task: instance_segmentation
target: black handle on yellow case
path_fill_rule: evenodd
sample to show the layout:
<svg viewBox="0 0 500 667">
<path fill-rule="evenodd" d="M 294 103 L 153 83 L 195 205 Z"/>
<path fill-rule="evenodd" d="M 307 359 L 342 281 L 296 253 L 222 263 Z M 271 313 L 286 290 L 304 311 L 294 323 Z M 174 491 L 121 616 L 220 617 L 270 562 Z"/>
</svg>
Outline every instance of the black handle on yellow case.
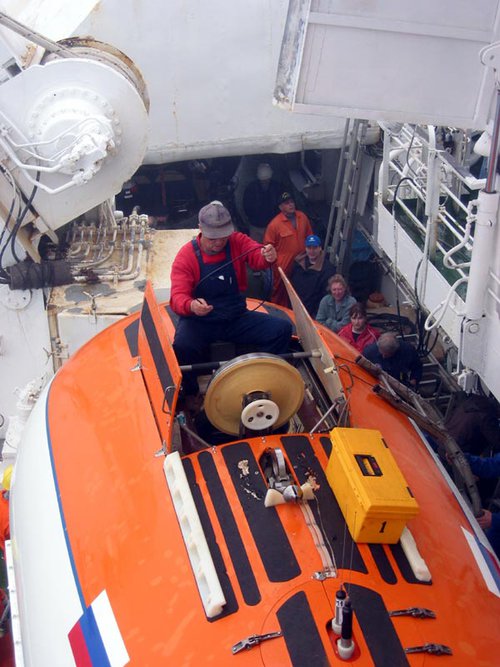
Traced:
<svg viewBox="0 0 500 667">
<path fill-rule="evenodd" d="M 377 462 L 376 458 L 372 455 L 366 454 L 356 454 L 355 458 L 361 471 L 364 476 L 376 476 L 378 477 L 384 475 L 380 467 Z"/>
</svg>

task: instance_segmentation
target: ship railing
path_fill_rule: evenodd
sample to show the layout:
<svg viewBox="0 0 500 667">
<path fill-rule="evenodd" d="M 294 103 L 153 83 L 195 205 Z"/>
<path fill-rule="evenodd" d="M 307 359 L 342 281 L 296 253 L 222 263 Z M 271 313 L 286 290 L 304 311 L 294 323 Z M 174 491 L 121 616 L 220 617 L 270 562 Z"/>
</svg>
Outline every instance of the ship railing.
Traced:
<svg viewBox="0 0 500 667">
<path fill-rule="evenodd" d="M 446 150 L 437 143 L 435 127 L 422 128 L 403 125 L 394 133 L 386 131 L 384 135 L 384 161 L 380 174 L 379 191 L 384 205 L 392 210 L 396 223 L 406 228 L 416 243 L 439 268 L 445 258 L 444 269 L 451 269 L 446 277 L 449 282 L 454 282 L 458 278 L 466 278 L 468 263 L 473 244 L 473 234 L 466 228 L 470 213 L 470 207 L 464 199 L 474 197 L 474 191 L 484 186 L 485 180 L 476 178 Z M 453 256 L 452 249 L 460 245 L 461 256 L 457 261 Z M 467 144 L 469 137 L 462 133 L 461 143 Z M 465 162 L 471 158 L 461 157 Z M 454 135 L 460 132 L 453 130 Z"/>
</svg>

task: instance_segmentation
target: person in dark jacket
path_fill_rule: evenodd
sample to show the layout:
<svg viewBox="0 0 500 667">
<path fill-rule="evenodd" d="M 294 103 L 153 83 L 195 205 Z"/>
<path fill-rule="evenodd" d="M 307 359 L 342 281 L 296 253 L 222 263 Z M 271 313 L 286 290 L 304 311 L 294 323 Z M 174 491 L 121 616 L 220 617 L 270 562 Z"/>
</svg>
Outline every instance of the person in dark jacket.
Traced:
<svg viewBox="0 0 500 667">
<path fill-rule="evenodd" d="M 500 474 L 500 453 L 490 457 L 482 457 L 466 454 L 472 473 L 481 479 L 499 478 Z M 500 558 L 500 513 L 497 512 L 493 513 L 485 508 L 482 515 L 476 519 L 485 532 L 497 556 Z"/>
<path fill-rule="evenodd" d="M 447 418 L 445 424 L 449 432 L 463 451 L 476 455 L 492 455 L 500 450 L 500 427 L 498 419 L 498 405 L 488 397 L 475 394 L 461 396 L 455 408 Z"/>
<path fill-rule="evenodd" d="M 376 343 L 371 344 L 366 347 L 363 352 L 363 356 L 399 381 L 414 389 L 418 386 L 422 375 L 422 363 L 416 350 L 407 342 L 398 340 L 396 333 L 388 332 L 382 334 Z"/>
<path fill-rule="evenodd" d="M 322 248 L 321 239 L 316 235 L 307 235 L 305 242 L 305 250 L 296 257 L 294 263 L 291 276 L 291 282 L 302 302 L 309 313 L 314 318 L 316 315 L 320 301 L 327 289 L 328 280 L 336 271 L 335 267 L 329 260 Z"/>
<path fill-rule="evenodd" d="M 278 213 L 279 200 L 283 187 L 280 183 L 272 179 L 273 173 L 272 169 L 268 163 L 260 163 L 257 169 L 257 178 L 249 183 L 244 192 L 243 199 L 243 209 L 247 218 L 250 228 L 250 237 L 259 242 L 262 242 L 267 225 Z"/>
</svg>

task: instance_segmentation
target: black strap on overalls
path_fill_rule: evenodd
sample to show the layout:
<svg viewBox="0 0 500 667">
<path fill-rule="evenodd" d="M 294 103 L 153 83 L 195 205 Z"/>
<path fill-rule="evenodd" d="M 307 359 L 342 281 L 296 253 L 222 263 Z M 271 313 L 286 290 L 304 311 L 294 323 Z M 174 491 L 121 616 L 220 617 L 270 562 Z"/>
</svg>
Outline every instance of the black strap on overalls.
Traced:
<svg viewBox="0 0 500 667">
<path fill-rule="evenodd" d="M 242 315 L 246 310 L 246 298 L 240 293 L 236 275 L 232 261 L 229 240 L 226 245 L 225 259 L 217 263 L 209 264 L 204 263 L 197 239 L 192 239 L 192 245 L 200 267 L 200 280 L 193 295 L 197 298 L 203 298 L 209 305 L 213 305 L 214 309 L 207 315 L 202 318 L 203 320 L 218 321 L 231 320 Z"/>
</svg>

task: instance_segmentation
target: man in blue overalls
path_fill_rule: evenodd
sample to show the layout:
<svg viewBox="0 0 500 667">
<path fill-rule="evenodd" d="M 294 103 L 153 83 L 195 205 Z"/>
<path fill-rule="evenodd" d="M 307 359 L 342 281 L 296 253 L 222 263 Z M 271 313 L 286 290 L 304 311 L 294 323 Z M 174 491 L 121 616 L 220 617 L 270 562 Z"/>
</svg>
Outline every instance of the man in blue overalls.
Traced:
<svg viewBox="0 0 500 667">
<path fill-rule="evenodd" d="M 214 341 L 236 342 L 257 347 L 256 351 L 280 354 L 287 352 L 293 326 L 288 319 L 248 310 L 243 293 L 247 286 L 247 263 L 253 270 L 263 270 L 276 261 L 276 251 L 272 245 L 263 246 L 242 233 L 235 231 L 228 210 L 217 200 L 201 208 L 198 216 L 200 232 L 197 237 L 180 249 L 173 263 L 171 273 L 171 309 L 180 316 L 173 344 L 179 365 L 190 365 L 206 361 L 207 347 Z M 183 377 L 183 388 L 185 396 L 196 395 L 198 391 L 197 379 L 193 373 L 185 373 Z"/>
</svg>

